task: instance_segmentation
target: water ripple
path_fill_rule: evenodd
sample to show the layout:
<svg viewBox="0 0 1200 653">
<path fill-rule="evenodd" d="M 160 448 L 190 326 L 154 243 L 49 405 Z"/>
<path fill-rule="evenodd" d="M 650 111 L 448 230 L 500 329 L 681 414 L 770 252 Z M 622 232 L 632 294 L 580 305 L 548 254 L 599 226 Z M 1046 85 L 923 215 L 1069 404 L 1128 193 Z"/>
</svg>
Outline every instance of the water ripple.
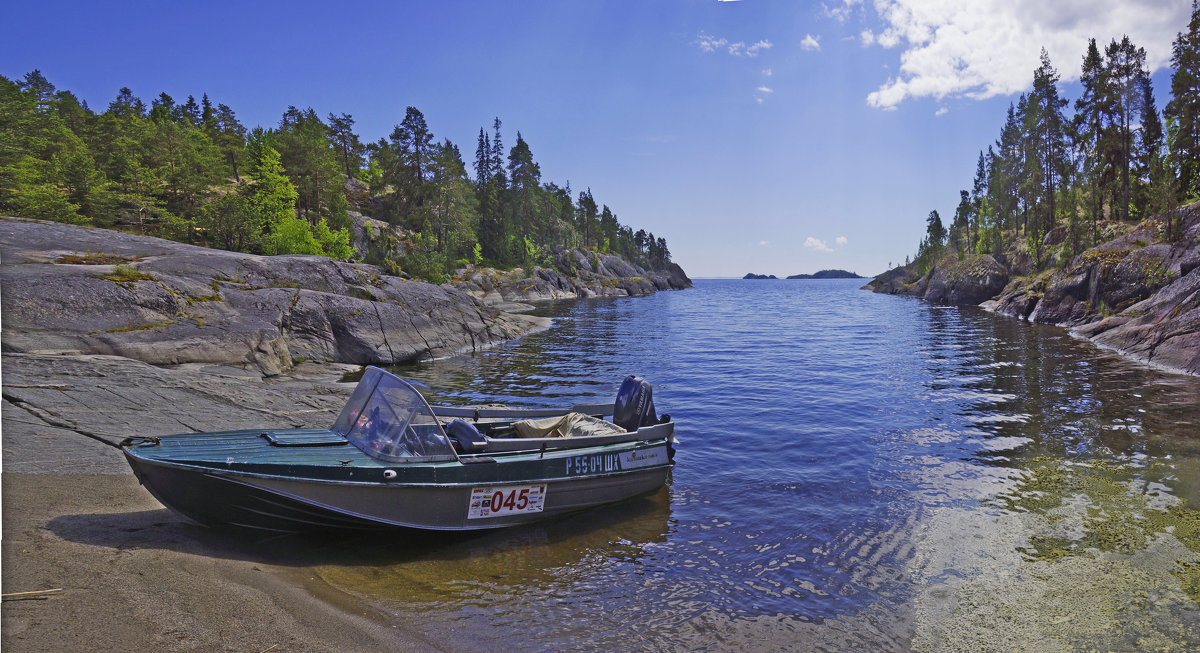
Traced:
<svg viewBox="0 0 1200 653">
<path fill-rule="evenodd" d="M 675 650 L 686 649 L 907 650 L 953 631 L 963 649 L 993 646 L 986 629 L 949 605 L 973 606 L 1025 620 L 1050 640 L 1120 649 L 1125 639 L 1088 639 L 1051 614 L 1048 623 L 999 601 L 1019 602 L 1030 584 L 999 584 L 995 578 L 1036 577 L 1028 551 L 1061 551 L 1072 560 L 1070 578 L 1086 578 L 1087 535 L 1099 516 L 1134 506 L 1140 515 L 1175 515 L 1200 499 L 1200 381 L 1161 374 L 1103 352 L 1057 331 L 968 308 L 933 307 L 909 299 L 866 293 L 846 281 L 758 282 L 700 280 L 694 290 L 645 298 L 567 302 L 537 309 L 554 320 L 552 328 L 485 353 L 399 368 L 399 373 L 430 386 L 431 399 L 451 403 L 498 401 L 525 407 L 611 400 L 624 374 L 637 373 L 653 383 L 656 406 L 675 417 L 681 444 L 669 487 L 653 496 L 525 529 L 430 548 L 404 549 L 360 565 L 327 565 L 322 577 L 391 610 L 411 626 L 464 648 Z M 1186 565 L 1186 521 L 1179 527 L 1148 529 L 1140 555 L 1158 560 L 1154 542 L 1180 537 L 1163 569 Z M 1118 610 L 1115 619 L 1153 643 L 1159 631 Z M 1171 632 L 1175 642 L 1200 644 L 1186 629 Z M 1161 596 L 1181 596 L 1179 580 Z M 1175 612 L 1175 619 L 1195 620 L 1195 613 Z"/>
</svg>

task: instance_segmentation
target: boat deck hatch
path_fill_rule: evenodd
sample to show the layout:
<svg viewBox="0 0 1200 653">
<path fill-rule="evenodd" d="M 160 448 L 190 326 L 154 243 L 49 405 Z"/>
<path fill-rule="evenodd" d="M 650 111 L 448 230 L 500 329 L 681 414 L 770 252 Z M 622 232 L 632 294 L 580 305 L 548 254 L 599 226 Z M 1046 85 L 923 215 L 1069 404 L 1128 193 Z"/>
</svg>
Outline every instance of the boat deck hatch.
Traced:
<svg viewBox="0 0 1200 653">
<path fill-rule="evenodd" d="M 347 445 L 348 441 L 338 433 L 323 429 L 305 430 L 265 431 L 260 434 L 273 445 L 284 447 L 302 447 Z"/>
</svg>

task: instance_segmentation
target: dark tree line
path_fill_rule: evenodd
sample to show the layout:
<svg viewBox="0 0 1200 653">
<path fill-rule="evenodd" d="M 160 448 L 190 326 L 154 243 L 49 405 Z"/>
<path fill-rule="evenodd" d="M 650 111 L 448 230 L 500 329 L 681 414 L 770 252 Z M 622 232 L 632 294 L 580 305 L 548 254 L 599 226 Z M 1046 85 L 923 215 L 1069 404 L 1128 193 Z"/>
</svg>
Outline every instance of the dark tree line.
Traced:
<svg viewBox="0 0 1200 653">
<path fill-rule="evenodd" d="M 1162 215 L 1167 239 L 1179 238 L 1177 206 L 1200 198 L 1200 0 L 1193 0 L 1191 21 L 1173 44 L 1171 98 L 1162 113 L 1158 112 L 1144 50 L 1125 37 L 1102 47 L 1092 38 L 1081 61 L 1081 92 L 1068 116 L 1069 101 L 1058 92 L 1059 74 L 1043 49 L 1030 91 L 1009 108 L 997 141 L 979 155 L 973 189 L 960 191 L 960 201 L 948 230 L 935 211 L 930 214 L 916 260 L 924 272 L 948 246 L 961 255 L 979 253 L 1004 254 L 1016 246 L 1026 249 L 1036 269 L 1047 265 L 1046 242 L 1064 243 L 1062 262 L 1102 241 L 1101 226 L 1106 222 L 1135 222 Z M 1060 238 L 1047 238 L 1054 231 Z"/>
<path fill-rule="evenodd" d="M 388 138 L 365 145 L 354 131 L 354 117 L 344 113 L 321 118 L 311 109 L 288 108 L 275 129 L 245 128 L 228 105 L 213 105 L 207 95 L 179 102 L 163 92 L 147 106 L 124 87 L 103 112 L 95 112 L 70 92 L 57 89 L 37 70 L 16 81 L 0 77 L 0 213 L 128 230 L 241 251 L 268 253 L 306 253 L 348 258 L 351 208 L 407 230 L 401 260 L 373 261 L 433 280 L 469 263 L 501 266 L 550 264 L 556 247 L 582 247 L 619 255 L 648 267 L 663 268 L 671 258 L 664 239 L 621 224 L 607 205 L 599 208 L 589 189 L 573 197 L 571 188 L 544 181 L 529 145 L 518 131 L 513 147 L 504 150 L 499 118 L 488 132 L 481 128 L 471 178 L 457 144 L 435 139 L 419 109 L 409 107 Z"/>
</svg>

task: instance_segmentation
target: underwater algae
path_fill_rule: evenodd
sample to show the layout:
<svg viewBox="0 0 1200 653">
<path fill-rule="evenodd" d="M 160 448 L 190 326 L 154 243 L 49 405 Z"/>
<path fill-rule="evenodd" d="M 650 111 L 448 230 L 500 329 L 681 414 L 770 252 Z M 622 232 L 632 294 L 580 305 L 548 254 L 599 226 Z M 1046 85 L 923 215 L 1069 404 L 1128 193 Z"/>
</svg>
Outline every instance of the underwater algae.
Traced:
<svg viewBox="0 0 1200 653">
<path fill-rule="evenodd" d="M 961 547 L 964 533 L 970 534 L 968 552 L 926 556 L 915 579 L 925 584 L 917 601 L 917 627 L 912 648 L 923 651 L 1100 650 L 1189 651 L 1200 648 L 1200 513 L 1172 494 L 1166 484 L 1179 460 L 1141 464 L 1099 461 L 1080 462 L 1040 457 L 1026 462 L 1014 475 L 1010 489 L 985 502 L 982 509 L 946 509 L 932 519 L 926 533 L 929 548 L 946 547 L 956 538 Z"/>
</svg>

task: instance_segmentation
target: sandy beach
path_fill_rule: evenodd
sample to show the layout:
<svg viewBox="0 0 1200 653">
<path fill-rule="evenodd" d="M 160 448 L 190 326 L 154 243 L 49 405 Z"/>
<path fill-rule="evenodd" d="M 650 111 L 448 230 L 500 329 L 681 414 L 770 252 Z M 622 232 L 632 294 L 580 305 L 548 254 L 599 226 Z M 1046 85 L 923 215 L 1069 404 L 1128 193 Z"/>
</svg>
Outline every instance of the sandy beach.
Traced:
<svg viewBox="0 0 1200 653">
<path fill-rule="evenodd" d="M 4 355 L 2 584 L 4 594 L 54 589 L 63 591 L 45 597 L 2 601 L 0 644 L 5 651 L 113 650 L 218 651 L 443 650 L 402 629 L 394 617 L 385 622 L 368 607 L 308 574 L 312 559 L 297 559 L 297 544 L 247 532 L 212 530 L 193 526 L 162 506 L 138 483 L 118 451 L 82 434 L 86 432 L 113 440 L 136 431 L 164 433 L 186 430 L 175 418 L 181 415 L 203 430 L 260 423 L 329 424 L 347 389 L 336 383 L 339 369 L 315 368 L 313 375 L 265 382 L 253 374 L 239 377 L 235 370 L 161 369 L 114 357 L 19 356 Z M 173 406 L 176 410 L 146 411 L 151 406 Z"/>
<path fill-rule="evenodd" d="M 386 625 L 351 598 L 306 575 L 305 570 L 272 561 L 262 545 L 247 542 L 249 534 L 205 529 L 188 524 L 156 502 L 131 475 L 62 475 L 7 473 L 3 475 L 3 593 L 62 589 L 50 597 L 3 601 L 1 646 L 7 651 L 118 650 L 295 651 L 440 650 L 411 633 Z"/>
</svg>

